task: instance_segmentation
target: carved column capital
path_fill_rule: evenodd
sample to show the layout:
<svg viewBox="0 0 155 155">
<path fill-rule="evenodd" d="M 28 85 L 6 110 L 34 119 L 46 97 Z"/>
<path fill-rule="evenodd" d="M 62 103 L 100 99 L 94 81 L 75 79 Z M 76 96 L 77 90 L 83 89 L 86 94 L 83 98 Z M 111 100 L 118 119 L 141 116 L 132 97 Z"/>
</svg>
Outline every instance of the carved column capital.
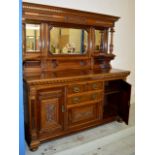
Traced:
<svg viewBox="0 0 155 155">
<path fill-rule="evenodd" d="M 114 33 L 115 32 L 114 27 L 111 27 L 110 30 L 111 33 Z"/>
</svg>

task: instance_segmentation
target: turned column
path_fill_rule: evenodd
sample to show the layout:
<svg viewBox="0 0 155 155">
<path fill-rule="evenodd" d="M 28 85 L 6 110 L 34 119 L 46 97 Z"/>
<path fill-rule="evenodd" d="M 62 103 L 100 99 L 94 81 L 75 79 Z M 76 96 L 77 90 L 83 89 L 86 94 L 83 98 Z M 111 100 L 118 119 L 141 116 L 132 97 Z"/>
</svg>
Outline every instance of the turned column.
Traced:
<svg viewBox="0 0 155 155">
<path fill-rule="evenodd" d="M 114 48 L 113 41 L 113 33 L 115 32 L 113 26 L 110 30 L 110 43 L 109 48 L 110 54 L 113 54 L 113 46 Z"/>
<path fill-rule="evenodd" d="M 40 39 L 41 41 L 41 69 L 42 71 L 46 71 L 47 69 L 47 60 L 46 59 L 48 55 L 49 45 L 49 28 L 47 23 L 41 23 L 40 29 L 41 29 Z"/>
<path fill-rule="evenodd" d="M 108 52 L 108 30 L 106 27 L 105 29 L 100 31 L 101 37 L 100 47 L 100 51 L 106 53 Z"/>
<path fill-rule="evenodd" d="M 107 53 L 108 53 L 108 28 L 105 28 L 104 31 L 104 52 Z"/>
<path fill-rule="evenodd" d="M 100 47 L 100 51 L 103 52 L 104 52 L 104 31 L 102 29 L 100 32 L 101 36 Z"/>
<path fill-rule="evenodd" d="M 23 56 L 22 54 L 23 58 L 24 58 L 26 50 L 26 36 L 25 27 L 25 23 L 23 23 L 22 26 L 22 52 Z M 24 21 L 23 20 L 23 22 L 24 22 Z"/>
<path fill-rule="evenodd" d="M 37 112 L 38 106 L 37 108 L 36 93 L 36 89 L 34 87 L 30 87 L 30 90 L 29 95 L 30 93 L 29 99 L 29 103 L 28 101 L 29 106 L 28 106 L 30 111 L 29 112 L 29 128 L 28 132 L 29 132 L 27 135 L 31 136 L 27 138 L 30 139 L 28 140 L 29 142 L 29 146 L 32 151 L 35 151 L 38 147 L 40 143 L 38 136 L 38 130 L 37 132 L 38 126 L 37 116 Z"/>
</svg>

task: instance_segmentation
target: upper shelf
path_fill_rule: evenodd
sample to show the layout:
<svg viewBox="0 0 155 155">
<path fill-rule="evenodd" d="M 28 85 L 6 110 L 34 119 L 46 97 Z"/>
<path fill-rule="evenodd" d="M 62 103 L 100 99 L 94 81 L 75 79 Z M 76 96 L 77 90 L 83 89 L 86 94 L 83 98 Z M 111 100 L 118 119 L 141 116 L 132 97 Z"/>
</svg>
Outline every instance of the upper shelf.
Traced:
<svg viewBox="0 0 155 155">
<path fill-rule="evenodd" d="M 26 19 L 26 21 L 45 21 L 57 23 L 61 23 L 68 24 L 70 23 L 78 25 L 84 25 L 100 27 L 113 27 L 115 22 L 120 18 L 116 16 L 114 16 L 108 15 L 95 13 L 77 10 L 63 8 L 51 6 L 43 5 L 39 4 L 35 4 L 23 2 L 23 23 Z"/>
</svg>

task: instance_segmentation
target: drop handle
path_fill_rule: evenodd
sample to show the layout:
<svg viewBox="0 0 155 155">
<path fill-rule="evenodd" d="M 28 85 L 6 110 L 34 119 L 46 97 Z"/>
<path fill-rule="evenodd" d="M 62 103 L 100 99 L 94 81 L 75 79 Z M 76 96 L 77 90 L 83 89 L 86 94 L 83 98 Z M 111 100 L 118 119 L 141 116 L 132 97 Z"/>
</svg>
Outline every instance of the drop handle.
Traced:
<svg viewBox="0 0 155 155">
<path fill-rule="evenodd" d="M 92 97 L 93 100 L 97 99 L 97 94 L 93 94 Z"/>
<path fill-rule="evenodd" d="M 80 92 L 80 88 L 78 87 L 73 87 L 73 92 L 77 93 Z"/>
<path fill-rule="evenodd" d="M 80 102 L 80 98 L 78 97 L 74 97 L 73 99 L 73 103 L 76 104 Z"/>
<path fill-rule="evenodd" d="M 97 84 L 95 83 L 93 83 L 92 86 L 93 89 L 97 89 Z"/>
</svg>

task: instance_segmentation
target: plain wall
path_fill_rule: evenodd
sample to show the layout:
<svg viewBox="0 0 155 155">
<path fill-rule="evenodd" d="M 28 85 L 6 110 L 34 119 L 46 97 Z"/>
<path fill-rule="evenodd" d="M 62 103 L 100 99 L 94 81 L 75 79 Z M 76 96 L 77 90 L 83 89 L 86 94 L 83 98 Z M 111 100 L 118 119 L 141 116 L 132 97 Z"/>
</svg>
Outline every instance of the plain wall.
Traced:
<svg viewBox="0 0 155 155">
<path fill-rule="evenodd" d="M 115 27 L 114 40 L 114 53 L 116 57 L 112 62 L 113 69 L 114 68 L 122 69 L 126 70 L 130 70 L 132 72 L 131 73 L 127 79 L 128 82 L 132 84 L 132 88 L 131 103 L 135 103 L 135 52 L 134 41 L 135 43 L 134 36 L 134 4 L 134 0 L 22 0 L 25 2 L 30 2 L 35 3 L 44 4 L 62 7 L 75 9 L 80 10 L 95 12 L 100 13 L 113 15 L 121 17 L 116 23 Z"/>
</svg>

